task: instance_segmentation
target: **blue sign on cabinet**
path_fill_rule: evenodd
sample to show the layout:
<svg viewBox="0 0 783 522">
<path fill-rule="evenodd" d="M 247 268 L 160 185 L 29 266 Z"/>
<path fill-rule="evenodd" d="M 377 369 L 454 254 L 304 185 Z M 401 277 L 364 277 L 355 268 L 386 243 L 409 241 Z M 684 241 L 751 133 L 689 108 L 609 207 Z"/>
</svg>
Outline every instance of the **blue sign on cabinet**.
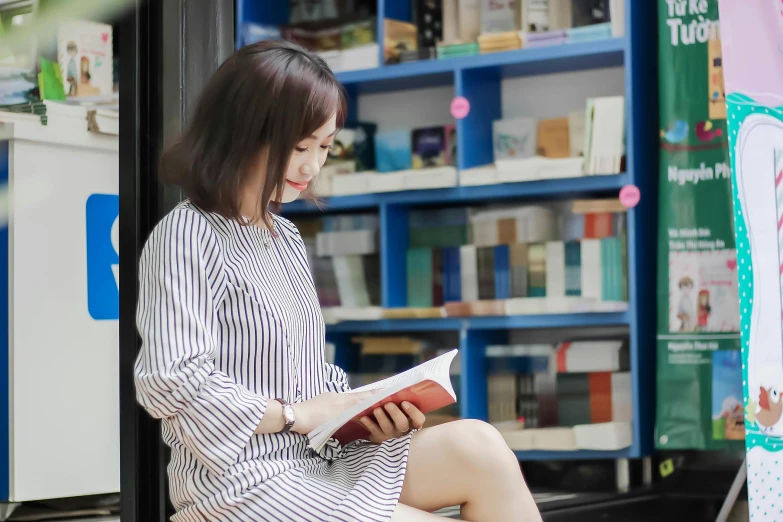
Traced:
<svg viewBox="0 0 783 522">
<path fill-rule="evenodd" d="M 119 211 L 119 195 L 103 194 L 93 194 L 87 199 L 86 206 L 87 287 L 88 312 L 94 320 L 119 320 L 119 288 L 118 279 L 119 257 L 119 231 L 118 227 Z"/>
</svg>

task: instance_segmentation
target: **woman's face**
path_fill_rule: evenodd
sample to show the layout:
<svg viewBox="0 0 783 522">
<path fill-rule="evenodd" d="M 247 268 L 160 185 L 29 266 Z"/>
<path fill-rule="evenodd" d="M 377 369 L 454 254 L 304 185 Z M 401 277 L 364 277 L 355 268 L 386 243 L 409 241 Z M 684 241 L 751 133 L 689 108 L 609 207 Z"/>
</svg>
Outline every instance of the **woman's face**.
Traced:
<svg viewBox="0 0 783 522">
<path fill-rule="evenodd" d="M 280 203 L 287 203 L 296 200 L 320 171 L 324 163 L 336 133 L 336 115 L 332 115 L 330 119 L 310 136 L 298 143 L 293 151 L 286 170 L 286 182 Z"/>
</svg>

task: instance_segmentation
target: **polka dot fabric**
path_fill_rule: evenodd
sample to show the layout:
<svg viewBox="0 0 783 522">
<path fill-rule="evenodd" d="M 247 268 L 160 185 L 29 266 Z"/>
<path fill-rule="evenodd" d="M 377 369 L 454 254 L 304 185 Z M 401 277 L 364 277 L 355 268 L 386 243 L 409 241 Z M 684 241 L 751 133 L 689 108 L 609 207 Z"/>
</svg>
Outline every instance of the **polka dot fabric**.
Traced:
<svg viewBox="0 0 783 522">
<path fill-rule="evenodd" d="M 760 521 L 783 520 L 783 452 L 783 440 L 777 437 L 769 437 L 761 433 L 755 423 L 750 423 L 746 414 L 746 436 L 749 506 L 751 520 Z M 740 304 L 740 315 L 744 401 L 746 407 L 748 403 L 748 392 L 747 385 L 748 371 L 747 366 L 749 347 L 749 335 L 753 304 L 753 269 L 747 228 L 738 193 L 736 180 L 733 176 L 732 187 L 738 267 Z M 783 121 L 783 107 L 772 108 L 757 104 L 754 100 L 746 96 L 734 93 L 727 96 L 728 110 L 728 126 L 732 153 L 731 158 L 732 173 L 736 173 L 734 152 L 739 129 L 744 119 L 753 114 L 767 114 Z"/>
</svg>

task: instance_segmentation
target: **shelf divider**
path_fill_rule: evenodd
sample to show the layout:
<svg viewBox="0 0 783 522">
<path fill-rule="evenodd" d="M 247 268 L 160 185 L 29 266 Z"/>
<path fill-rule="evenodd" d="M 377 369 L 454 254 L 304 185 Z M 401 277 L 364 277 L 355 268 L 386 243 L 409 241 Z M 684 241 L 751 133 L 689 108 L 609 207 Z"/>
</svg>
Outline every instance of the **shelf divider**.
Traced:
<svg viewBox="0 0 783 522">
<path fill-rule="evenodd" d="M 466 117 L 457 121 L 457 152 L 459 169 L 466 169 L 493 163 L 493 121 L 502 118 L 501 94 L 501 78 L 499 68 L 486 68 L 482 69 L 457 71 L 455 78 L 455 95 L 465 97 L 470 104 L 470 111 Z"/>
<path fill-rule="evenodd" d="M 407 271 L 406 260 L 408 244 L 408 215 L 407 206 L 384 204 L 380 208 L 381 278 L 381 298 L 383 307 L 388 308 L 403 307 L 407 305 Z"/>
</svg>

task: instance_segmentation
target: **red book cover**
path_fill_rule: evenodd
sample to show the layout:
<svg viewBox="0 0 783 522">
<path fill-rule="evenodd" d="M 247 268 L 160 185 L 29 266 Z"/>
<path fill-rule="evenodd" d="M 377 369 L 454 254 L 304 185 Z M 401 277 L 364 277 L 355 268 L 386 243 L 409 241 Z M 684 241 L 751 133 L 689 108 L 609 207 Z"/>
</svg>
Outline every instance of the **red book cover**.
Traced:
<svg viewBox="0 0 783 522">
<path fill-rule="evenodd" d="M 449 405 L 455 402 L 451 394 L 435 381 L 425 380 L 400 391 L 379 401 L 371 407 L 366 409 L 352 420 L 348 422 L 336 431 L 332 437 L 344 445 L 356 440 L 368 438 L 369 433 L 357 419 L 365 416 L 373 417 L 372 411 L 388 403 L 393 403 L 399 405 L 404 401 L 410 402 L 425 414 Z"/>
<path fill-rule="evenodd" d="M 356 420 L 362 417 L 371 415 L 373 410 L 388 403 L 400 404 L 404 401 L 410 402 L 426 414 L 454 403 L 456 399 L 450 374 L 450 367 L 459 350 L 454 349 L 395 376 L 358 388 L 353 392 L 372 392 L 368 397 L 315 429 L 308 434 L 312 448 L 316 451 L 320 451 L 331 437 L 344 444 L 367 437 L 369 432 Z"/>
<path fill-rule="evenodd" d="M 584 237 L 587 239 L 599 239 L 612 236 L 613 230 L 613 214 L 609 213 L 591 213 L 585 215 L 585 226 Z"/>
<path fill-rule="evenodd" d="M 568 372 L 567 361 L 567 353 L 571 346 L 571 342 L 565 342 L 560 344 L 556 351 L 557 372 L 563 373 Z"/>
<path fill-rule="evenodd" d="M 598 372 L 589 374 L 589 389 L 590 399 L 591 423 L 604 423 L 612 421 L 611 372 Z"/>
</svg>

